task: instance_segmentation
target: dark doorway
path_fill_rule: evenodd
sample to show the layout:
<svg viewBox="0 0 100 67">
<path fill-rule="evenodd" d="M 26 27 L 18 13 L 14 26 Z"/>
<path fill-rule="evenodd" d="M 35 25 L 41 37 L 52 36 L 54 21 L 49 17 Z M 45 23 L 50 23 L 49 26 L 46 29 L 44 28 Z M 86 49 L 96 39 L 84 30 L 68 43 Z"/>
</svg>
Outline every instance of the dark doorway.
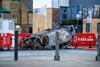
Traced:
<svg viewBox="0 0 100 67">
<path fill-rule="evenodd" d="M 32 27 L 29 27 L 29 33 L 32 33 Z"/>
</svg>

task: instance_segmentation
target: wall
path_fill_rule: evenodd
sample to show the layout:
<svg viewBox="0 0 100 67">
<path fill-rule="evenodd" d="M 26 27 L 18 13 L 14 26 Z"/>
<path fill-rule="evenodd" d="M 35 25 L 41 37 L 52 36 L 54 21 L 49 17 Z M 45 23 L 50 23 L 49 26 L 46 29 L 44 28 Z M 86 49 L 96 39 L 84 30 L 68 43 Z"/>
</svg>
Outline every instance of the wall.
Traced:
<svg viewBox="0 0 100 67">
<path fill-rule="evenodd" d="M 47 27 L 46 29 L 53 27 L 52 26 L 53 15 L 51 14 L 53 14 L 52 10 L 53 12 L 52 8 L 48 8 L 47 11 L 47 12 L 46 16 L 47 14 L 46 18 L 47 16 L 46 20 L 47 18 L 46 22 L 48 23 L 46 23 Z"/>
<path fill-rule="evenodd" d="M 79 5 L 89 7 L 95 5 L 100 5 L 100 0 L 70 0 L 69 5 L 72 6 L 78 6 Z"/>
<path fill-rule="evenodd" d="M 28 24 L 28 11 L 26 7 L 22 5 L 21 10 L 21 24 Z"/>
<path fill-rule="evenodd" d="M 92 19 L 92 23 L 91 21 L 92 25 L 92 32 L 96 34 L 97 36 L 97 23 L 100 23 L 100 18 L 96 19 Z M 83 32 L 84 34 L 86 31 L 86 23 L 84 23 L 85 20 L 83 20 Z"/>
<path fill-rule="evenodd" d="M 47 5 L 47 8 L 59 8 L 58 5 L 58 0 L 33 0 L 33 9 L 36 8 L 40 8 L 44 6 L 45 5 Z M 59 2 L 60 6 L 64 6 L 68 7 L 69 5 L 69 0 L 59 0 Z"/>
<path fill-rule="evenodd" d="M 30 12 L 33 8 L 33 0 L 21 0 L 21 2 Z"/>
<path fill-rule="evenodd" d="M 40 31 L 41 31 L 45 28 L 45 24 L 44 26 L 45 22 L 45 17 L 44 16 L 40 16 L 36 14 L 33 14 L 33 34 L 38 33 Z"/>
<path fill-rule="evenodd" d="M 52 17 L 53 21 L 57 23 L 59 22 L 59 9 L 57 8 L 53 8 L 52 13 L 53 14 Z"/>
<path fill-rule="evenodd" d="M 10 10 L 10 6 L 11 0 L 2 0 L 2 7 L 6 8 L 6 9 Z"/>
<path fill-rule="evenodd" d="M 38 15 L 37 13 L 33 13 L 33 34 L 37 33 L 44 30 L 52 27 L 52 9 L 50 8 L 48 8 L 46 12 L 46 15 Z"/>
</svg>

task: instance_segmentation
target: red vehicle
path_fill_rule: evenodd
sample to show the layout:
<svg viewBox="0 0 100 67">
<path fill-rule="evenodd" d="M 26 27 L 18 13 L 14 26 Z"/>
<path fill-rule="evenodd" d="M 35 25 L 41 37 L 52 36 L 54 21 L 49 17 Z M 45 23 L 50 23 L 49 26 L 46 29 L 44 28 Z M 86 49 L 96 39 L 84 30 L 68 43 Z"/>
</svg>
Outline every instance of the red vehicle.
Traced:
<svg viewBox="0 0 100 67">
<path fill-rule="evenodd" d="M 89 46 L 91 48 L 93 46 L 95 46 L 96 42 L 96 37 L 94 33 L 77 33 L 74 38 L 73 38 L 71 42 L 72 46 L 74 46 L 74 48 L 77 48 L 79 46 Z"/>
</svg>

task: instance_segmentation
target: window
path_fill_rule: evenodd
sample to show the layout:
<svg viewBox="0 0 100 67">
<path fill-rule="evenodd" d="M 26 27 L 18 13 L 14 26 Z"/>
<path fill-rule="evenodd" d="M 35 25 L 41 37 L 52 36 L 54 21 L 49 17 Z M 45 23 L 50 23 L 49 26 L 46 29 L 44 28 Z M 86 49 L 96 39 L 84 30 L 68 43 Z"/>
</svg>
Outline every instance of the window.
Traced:
<svg viewBox="0 0 100 67">
<path fill-rule="evenodd" d="M 65 10 L 64 9 L 63 18 L 64 19 L 68 18 L 67 17 L 67 13 L 66 15 L 67 11 Z"/>
<path fill-rule="evenodd" d="M 86 32 L 90 32 L 90 23 L 86 23 Z"/>
<path fill-rule="evenodd" d="M 0 20 L 0 29 L 2 29 L 2 22 Z"/>
<path fill-rule="evenodd" d="M 94 17 L 96 18 L 100 18 L 100 5 L 95 5 L 94 12 Z"/>
<path fill-rule="evenodd" d="M 9 22 L 9 30 L 14 30 L 14 24 L 11 22 Z"/>
<path fill-rule="evenodd" d="M 0 17 L 1 19 L 1 15 L 0 13 Z"/>
<path fill-rule="evenodd" d="M 0 8 L 2 8 L 2 0 L 0 0 Z"/>
<path fill-rule="evenodd" d="M 97 26 L 97 32 L 100 32 L 100 23 L 98 23 Z"/>
</svg>

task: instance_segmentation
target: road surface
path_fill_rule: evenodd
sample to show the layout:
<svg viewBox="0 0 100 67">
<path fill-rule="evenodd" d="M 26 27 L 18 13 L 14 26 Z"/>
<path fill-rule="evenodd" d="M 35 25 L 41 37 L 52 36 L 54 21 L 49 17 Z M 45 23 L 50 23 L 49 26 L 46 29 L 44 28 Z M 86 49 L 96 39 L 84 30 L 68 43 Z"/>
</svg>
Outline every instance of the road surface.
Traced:
<svg viewBox="0 0 100 67">
<path fill-rule="evenodd" d="M 95 59 L 97 52 L 95 50 L 91 51 L 85 50 L 60 50 L 60 61 L 54 61 L 55 51 L 56 50 L 34 50 L 32 51 L 19 51 L 19 59 L 16 63 L 13 59 L 14 53 L 13 51 L 9 51 L 5 52 L 5 51 L 0 52 L 0 67 L 100 67 L 100 62 L 95 61 Z"/>
</svg>

